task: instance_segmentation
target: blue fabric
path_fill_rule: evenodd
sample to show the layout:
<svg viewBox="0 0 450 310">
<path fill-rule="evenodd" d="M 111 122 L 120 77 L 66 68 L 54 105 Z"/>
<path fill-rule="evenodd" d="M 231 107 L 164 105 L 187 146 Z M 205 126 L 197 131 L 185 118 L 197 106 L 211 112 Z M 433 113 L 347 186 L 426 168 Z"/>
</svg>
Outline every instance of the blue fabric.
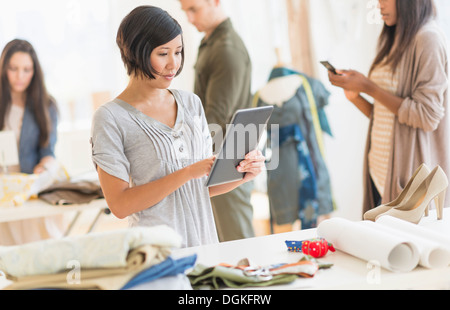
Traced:
<svg viewBox="0 0 450 310">
<path fill-rule="evenodd" d="M 273 79 L 274 78 L 291 75 L 296 74 L 301 74 L 297 71 L 289 68 L 283 67 L 276 67 L 275 69 L 274 67 L 269 76 L 269 80 Z"/>
<path fill-rule="evenodd" d="M 298 155 L 298 169 L 300 176 L 299 201 L 299 218 L 302 223 L 302 229 L 306 229 L 316 227 L 318 210 L 317 191 L 317 183 L 314 168 L 307 145 L 300 128 L 297 124 L 293 124 L 280 128 L 279 136 L 279 142 L 281 146 L 289 137 L 293 137 L 296 142 L 296 146 Z"/>
<path fill-rule="evenodd" d="M 155 280 L 159 278 L 167 276 L 171 276 L 183 273 L 189 268 L 193 267 L 195 263 L 197 258 L 196 254 L 189 256 L 174 260 L 172 257 L 168 257 L 167 259 L 160 263 L 150 267 L 144 270 L 131 279 L 125 286 L 121 288 L 123 290 L 128 289 L 139 284 L 146 283 L 150 281 Z"/>
<path fill-rule="evenodd" d="M 55 145 L 57 140 L 57 110 L 55 106 L 50 106 L 49 113 L 52 125 L 48 145 L 45 147 L 40 147 L 39 142 L 40 131 L 30 106 L 27 104 L 24 111 L 19 146 L 19 161 L 22 173 L 32 174 L 34 168 L 44 156 L 54 156 Z"/>
<path fill-rule="evenodd" d="M 269 76 L 269 80 L 279 77 L 291 75 L 300 75 L 306 77 L 313 90 L 313 92 L 316 103 L 320 125 L 322 130 L 329 135 L 333 136 L 331 128 L 324 108 L 328 103 L 328 98 L 330 95 L 329 91 L 327 90 L 321 82 L 295 70 L 289 68 L 283 67 L 277 67 L 272 70 Z"/>
<path fill-rule="evenodd" d="M 327 167 L 319 147 L 313 123 L 309 99 L 303 86 L 298 89 L 295 96 L 285 102 L 280 107 L 276 106 L 268 123 L 268 129 L 273 124 L 277 124 L 280 128 L 284 128 L 284 144 L 279 143 L 274 149 L 279 148 L 279 164 L 277 168 L 267 171 L 267 187 L 271 216 L 278 225 L 291 223 L 298 218 L 302 220 L 302 229 L 315 227 L 319 215 L 328 214 L 334 210 L 334 203 L 332 197 L 330 180 Z M 331 135 L 324 109 L 328 102 L 329 93 L 320 81 L 309 78 L 305 75 L 291 69 L 283 67 L 277 67 L 271 72 L 269 80 L 288 75 L 300 75 L 307 79 L 311 87 L 319 116 L 321 130 Z M 313 171 L 314 182 L 311 178 L 302 181 L 302 176 L 309 171 Z M 268 105 L 259 97 L 256 105 L 261 106 Z M 300 143 L 300 135 L 302 135 L 304 142 Z M 296 124 L 298 129 L 289 126 Z M 274 141 L 278 140 L 275 135 Z M 271 134 L 268 138 L 272 140 Z M 303 181 L 307 183 L 302 186 Z"/>
</svg>

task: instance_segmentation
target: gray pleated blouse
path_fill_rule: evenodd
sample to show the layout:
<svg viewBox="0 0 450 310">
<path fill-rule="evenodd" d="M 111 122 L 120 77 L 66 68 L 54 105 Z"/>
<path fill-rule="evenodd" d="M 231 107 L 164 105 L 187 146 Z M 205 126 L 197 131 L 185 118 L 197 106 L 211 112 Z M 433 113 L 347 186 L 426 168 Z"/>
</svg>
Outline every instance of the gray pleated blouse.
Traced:
<svg viewBox="0 0 450 310">
<path fill-rule="evenodd" d="M 138 186 L 163 177 L 200 160 L 212 156 L 212 141 L 200 99 L 194 93 L 178 90 L 170 90 L 176 101 L 178 109 L 174 129 L 144 114 L 120 99 L 116 99 L 103 105 L 95 112 L 92 125 L 91 137 L 93 162 L 109 174 L 127 182 L 132 186 Z M 218 242 L 215 224 L 210 202 L 209 192 L 205 185 L 206 177 L 198 179 L 192 179 L 158 203 L 128 217 L 130 226 L 151 226 L 164 224 L 171 227 L 183 237 L 182 247 L 188 247 Z"/>
</svg>

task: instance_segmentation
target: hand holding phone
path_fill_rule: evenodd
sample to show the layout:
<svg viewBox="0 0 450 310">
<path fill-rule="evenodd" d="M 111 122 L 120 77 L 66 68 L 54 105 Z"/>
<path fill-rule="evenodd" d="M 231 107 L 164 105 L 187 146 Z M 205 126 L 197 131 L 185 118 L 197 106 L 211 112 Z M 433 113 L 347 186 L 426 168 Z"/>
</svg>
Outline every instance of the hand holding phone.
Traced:
<svg viewBox="0 0 450 310">
<path fill-rule="evenodd" d="M 335 67 L 332 65 L 327 61 L 320 61 L 320 63 L 324 66 L 330 71 L 334 74 L 339 75 L 336 71 Z"/>
</svg>

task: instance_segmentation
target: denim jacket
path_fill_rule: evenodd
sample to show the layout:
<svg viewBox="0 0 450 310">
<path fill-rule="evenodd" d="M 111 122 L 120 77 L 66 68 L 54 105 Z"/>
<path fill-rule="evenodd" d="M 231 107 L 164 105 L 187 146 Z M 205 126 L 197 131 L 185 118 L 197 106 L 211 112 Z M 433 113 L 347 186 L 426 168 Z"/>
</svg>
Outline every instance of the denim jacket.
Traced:
<svg viewBox="0 0 450 310">
<path fill-rule="evenodd" d="M 39 144 L 40 131 L 37 123 L 29 105 L 26 105 L 24 112 L 19 145 L 19 160 L 21 172 L 31 174 L 34 168 L 40 161 L 43 157 L 50 156 L 54 156 L 55 145 L 57 140 L 57 110 L 55 106 L 49 106 L 49 113 L 52 125 L 48 145 L 42 148 Z"/>
</svg>

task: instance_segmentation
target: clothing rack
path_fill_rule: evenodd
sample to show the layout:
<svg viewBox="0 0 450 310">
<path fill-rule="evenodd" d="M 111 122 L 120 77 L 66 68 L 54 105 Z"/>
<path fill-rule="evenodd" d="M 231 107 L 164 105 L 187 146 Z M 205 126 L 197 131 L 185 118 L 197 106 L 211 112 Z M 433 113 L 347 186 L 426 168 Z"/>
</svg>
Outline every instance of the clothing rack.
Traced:
<svg viewBox="0 0 450 310">
<path fill-rule="evenodd" d="M 301 82 L 291 98 L 277 103 L 268 124 L 268 138 L 270 142 L 277 140 L 279 145 L 272 146 L 272 153 L 278 152 L 279 159 L 279 166 L 275 169 L 267 171 L 268 175 L 267 182 L 271 221 L 271 231 L 273 234 L 273 223 L 280 225 L 291 224 L 299 218 L 302 222 L 302 229 L 317 227 L 317 216 L 331 213 L 335 208 L 332 196 L 329 173 L 325 161 L 325 147 L 323 139 L 324 134 L 333 135 L 324 109 L 328 103 L 329 93 L 320 81 L 313 79 L 306 75 L 286 67 L 275 67 L 270 74 L 268 84 L 275 80 L 297 75 Z M 254 105 L 259 107 L 275 103 L 267 101 L 262 88 L 254 96 Z M 279 125 L 279 132 L 271 132 L 271 125 Z M 275 139 L 270 137 L 275 134 L 279 134 Z"/>
</svg>

